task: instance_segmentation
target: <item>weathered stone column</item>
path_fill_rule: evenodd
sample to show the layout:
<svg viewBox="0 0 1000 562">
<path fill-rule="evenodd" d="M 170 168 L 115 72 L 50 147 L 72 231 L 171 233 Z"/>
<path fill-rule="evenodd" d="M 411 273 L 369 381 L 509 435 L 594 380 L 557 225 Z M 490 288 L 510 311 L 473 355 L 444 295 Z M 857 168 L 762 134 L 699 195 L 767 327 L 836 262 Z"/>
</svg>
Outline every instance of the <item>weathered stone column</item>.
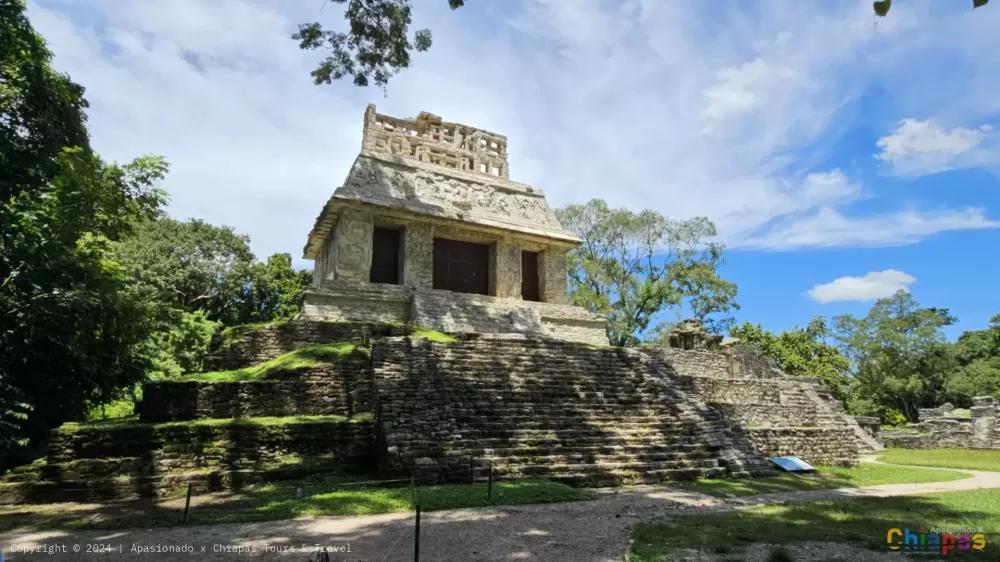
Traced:
<svg viewBox="0 0 1000 562">
<path fill-rule="evenodd" d="M 372 254 L 373 222 L 370 214 L 354 210 L 344 210 L 339 219 L 335 232 L 336 252 L 335 269 L 334 278 L 368 282 L 370 275 Z"/>
<path fill-rule="evenodd" d="M 429 224 L 413 223 L 406 226 L 404 232 L 403 263 L 403 284 L 418 289 L 431 289 L 433 285 L 433 226 Z"/>
<path fill-rule="evenodd" d="M 521 255 L 519 247 L 506 241 L 498 241 L 491 249 L 491 262 L 490 281 L 491 291 L 496 297 L 517 299 L 521 299 Z"/>
<path fill-rule="evenodd" d="M 997 407 L 995 399 L 989 396 L 973 398 L 973 405 L 970 409 L 973 427 L 972 430 L 972 446 L 976 447 L 989 448 L 994 446 L 994 434 L 997 429 L 996 424 Z"/>
<path fill-rule="evenodd" d="M 556 250 L 546 250 L 540 253 L 539 259 L 540 285 L 539 289 L 542 301 L 549 303 L 568 304 L 568 292 L 566 251 Z"/>
</svg>

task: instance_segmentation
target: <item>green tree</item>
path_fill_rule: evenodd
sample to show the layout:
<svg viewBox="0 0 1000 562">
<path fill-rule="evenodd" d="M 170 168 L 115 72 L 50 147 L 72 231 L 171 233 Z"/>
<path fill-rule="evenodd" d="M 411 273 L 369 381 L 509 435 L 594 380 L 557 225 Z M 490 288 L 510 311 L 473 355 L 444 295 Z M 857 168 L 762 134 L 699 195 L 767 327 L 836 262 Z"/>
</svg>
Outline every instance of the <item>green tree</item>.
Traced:
<svg viewBox="0 0 1000 562">
<path fill-rule="evenodd" d="M 207 320 L 230 326 L 248 323 L 287 319 L 296 313 L 302 301 L 302 292 L 312 281 L 311 271 L 294 271 L 290 254 L 273 254 L 265 263 L 257 262 L 250 248 L 248 236 L 234 233 L 231 227 L 211 225 L 199 220 L 183 222 L 165 218 L 144 223 L 133 236 L 117 246 L 115 256 L 131 274 L 139 285 L 149 288 L 149 299 L 164 303 L 175 309 L 189 313 L 203 312 Z"/>
<path fill-rule="evenodd" d="M 35 32 L 25 16 L 23 1 L 0 1 L 0 118 L 0 195 L 0 236 L 9 236 L 17 215 L 16 208 L 41 195 L 60 171 L 57 159 L 65 147 L 77 147 L 90 150 L 83 111 L 87 104 L 83 97 L 83 88 L 50 67 L 51 55 L 40 35 Z"/>
<path fill-rule="evenodd" d="M 229 324 L 239 323 L 245 287 L 249 282 L 254 260 L 247 236 L 237 234 L 229 227 L 211 225 L 199 220 L 183 222 L 166 218 L 161 218 L 143 223 L 134 236 L 122 242 L 115 248 L 115 257 L 130 273 L 139 285 L 150 288 L 154 299 L 186 312 L 204 311 L 208 319 Z"/>
<path fill-rule="evenodd" d="M 15 388 L 32 409 L 28 418 L 19 424 L 28 437 L 37 437 L 64 421 L 81 418 L 88 405 L 111 398 L 118 389 L 132 386 L 144 376 L 147 364 L 137 347 L 151 329 L 144 316 L 145 303 L 133 297 L 124 271 L 109 257 L 112 244 L 129 235 L 136 224 L 157 214 L 164 194 L 152 185 L 166 173 L 166 165 L 160 158 L 144 157 L 122 166 L 104 163 L 96 156 L 77 148 L 65 150 L 57 160 L 61 172 L 39 196 L 13 204 L 12 231 L 4 238 L 3 259 L 9 266 L 0 282 L 0 317 L 4 320 L 0 338 L 0 371 L 6 383 Z"/>
<path fill-rule="evenodd" d="M 946 398 L 960 406 L 970 405 L 972 396 L 990 395 L 1000 398 L 1000 313 L 990 318 L 990 326 L 983 330 L 963 332 L 953 346 L 953 351 L 958 367 L 946 383 Z"/>
<path fill-rule="evenodd" d="M 303 291 L 312 283 L 312 272 L 308 270 L 295 271 L 292 266 L 291 254 L 279 253 L 269 257 L 266 262 L 255 263 L 251 269 L 249 283 L 245 286 L 240 313 L 239 323 L 263 322 L 289 319 L 299 311 L 304 297 Z"/>
<path fill-rule="evenodd" d="M 881 416 L 884 421 L 891 419 L 893 411 L 901 412 L 908 420 L 917 421 L 917 409 L 934 405 L 941 399 L 946 379 L 955 366 L 954 357 L 941 329 L 956 322 L 947 309 L 921 308 L 906 291 L 900 291 L 891 297 L 878 300 L 863 319 L 845 315 L 834 318 L 836 338 L 843 352 L 852 362 L 854 375 L 849 405 L 854 413 Z"/>
<path fill-rule="evenodd" d="M 891 7 L 892 0 L 876 0 L 873 4 L 873 8 L 876 15 L 884 18 L 888 13 Z M 973 9 L 985 6 L 989 0 L 972 0 L 972 5 Z"/>
<path fill-rule="evenodd" d="M 143 305 L 130 297 L 122 270 L 108 256 L 108 247 L 129 234 L 136 223 L 156 213 L 164 194 L 152 186 L 166 171 L 166 164 L 159 158 L 144 157 L 122 166 L 105 163 L 91 152 L 85 124 L 83 88 L 50 68 L 51 54 L 25 17 L 23 1 L 0 2 L 0 316 L 0 458 L 10 463 L 7 447 L 44 435 L 48 428 L 70 419 L 78 419 L 89 404 L 142 377 L 145 366 L 135 344 L 149 331 L 142 314 Z"/>
<path fill-rule="evenodd" d="M 357 86 L 367 86 L 371 80 L 378 86 L 384 89 L 390 78 L 410 66 L 412 51 L 425 52 L 433 43 L 430 29 L 417 30 L 410 38 L 409 27 L 412 22 L 412 11 L 409 0 L 331 0 L 337 4 L 346 4 L 344 17 L 347 21 L 347 31 L 326 30 L 319 22 L 301 24 L 297 33 L 292 36 L 303 50 L 328 49 L 332 51 L 311 73 L 317 85 L 350 76 Z M 464 5 L 464 0 L 448 0 L 450 8 L 456 9 Z"/>
<path fill-rule="evenodd" d="M 839 400 L 846 401 L 849 382 L 850 362 L 837 347 L 828 341 L 830 334 L 824 317 L 814 317 L 804 330 L 798 327 L 776 334 L 765 329 L 760 325 L 747 322 L 730 330 L 730 335 L 740 339 L 742 344 L 751 345 L 759 348 L 768 356 L 774 358 L 781 369 L 789 375 L 815 377 L 819 379 L 832 393 Z"/>
<path fill-rule="evenodd" d="M 636 214 L 626 209 L 612 209 L 602 200 L 593 200 L 583 205 L 571 205 L 556 212 L 562 224 L 581 238 L 583 244 L 569 253 L 568 264 L 571 303 L 608 316 L 608 335 L 614 345 L 623 346 L 639 344 L 638 334 L 646 329 L 655 315 L 666 308 L 686 306 L 711 329 L 717 332 L 732 322 L 727 313 L 739 308 L 735 303 L 736 285 L 720 278 L 717 269 L 722 262 L 723 245 L 706 241 L 716 235 L 715 226 L 704 217 L 672 222 L 651 209 Z M 722 319 L 706 318 L 712 314 L 722 314 Z"/>
</svg>

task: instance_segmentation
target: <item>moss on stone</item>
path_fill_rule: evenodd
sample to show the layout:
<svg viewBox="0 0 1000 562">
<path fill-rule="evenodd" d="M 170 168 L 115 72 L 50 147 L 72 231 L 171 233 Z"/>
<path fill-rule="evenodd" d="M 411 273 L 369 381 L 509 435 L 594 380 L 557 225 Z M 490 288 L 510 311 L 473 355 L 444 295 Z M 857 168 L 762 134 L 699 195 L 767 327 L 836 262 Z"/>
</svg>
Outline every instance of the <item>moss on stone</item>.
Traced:
<svg viewBox="0 0 1000 562">
<path fill-rule="evenodd" d="M 220 333 L 220 344 L 222 348 L 227 348 L 240 339 L 248 332 L 254 330 L 264 328 L 268 326 L 286 324 L 288 320 L 278 321 L 252 323 L 226 327 Z"/>
<path fill-rule="evenodd" d="M 356 343 L 342 342 L 303 348 L 281 355 L 269 361 L 249 367 L 234 370 L 192 374 L 178 380 L 182 381 L 227 382 L 254 381 L 266 380 L 276 374 L 296 369 L 312 367 L 322 364 L 330 364 L 335 363 L 350 355 L 359 354 L 367 355 L 369 350 Z"/>
<path fill-rule="evenodd" d="M 428 339 L 426 340 L 441 342 L 455 342 L 459 340 L 452 336 L 439 331 L 434 330 L 427 328 L 417 326 L 412 328 L 411 337 L 413 338 Z"/>
<path fill-rule="evenodd" d="M 70 422 L 62 425 L 56 431 L 63 433 L 75 433 L 83 431 L 109 431 L 128 428 L 146 428 L 154 430 L 182 427 L 252 426 L 277 426 L 297 424 L 344 422 L 358 423 L 363 422 L 371 422 L 373 417 L 369 414 L 361 414 L 350 418 L 344 416 L 330 415 L 308 415 L 277 417 L 259 417 L 237 418 L 204 419 L 148 424 L 131 421 L 120 422 L 113 421 L 84 424 Z"/>
</svg>

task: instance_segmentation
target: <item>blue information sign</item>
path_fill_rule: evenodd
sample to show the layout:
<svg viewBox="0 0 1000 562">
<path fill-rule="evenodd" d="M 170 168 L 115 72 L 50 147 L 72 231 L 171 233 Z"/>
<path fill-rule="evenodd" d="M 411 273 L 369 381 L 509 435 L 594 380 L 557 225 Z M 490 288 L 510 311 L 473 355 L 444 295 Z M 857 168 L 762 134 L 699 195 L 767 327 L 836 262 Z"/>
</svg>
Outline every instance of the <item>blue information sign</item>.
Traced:
<svg viewBox="0 0 1000 562">
<path fill-rule="evenodd" d="M 815 470 L 813 466 L 796 457 L 777 457 L 769 459 L 783 470 L 789 472 L 811 472 Z"/>
</svg>

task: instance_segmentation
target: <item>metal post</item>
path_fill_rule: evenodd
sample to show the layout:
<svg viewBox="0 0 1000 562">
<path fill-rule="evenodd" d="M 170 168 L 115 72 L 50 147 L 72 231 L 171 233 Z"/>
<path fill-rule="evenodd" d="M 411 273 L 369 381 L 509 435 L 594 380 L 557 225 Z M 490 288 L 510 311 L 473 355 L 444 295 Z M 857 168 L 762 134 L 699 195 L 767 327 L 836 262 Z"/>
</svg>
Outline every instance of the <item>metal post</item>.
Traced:
<svg viewBox="0 0 1000 562">
<path fill-rule="evenodd" d="M 410 469 L 410 480 L 411 502 L 411 506 L 416 505 L 415 498 L 415 477 Z"/>
<path fill-rule="evenodd" d="M 416 511 L 414 549 L 414 561 L 419 562 L 420 531 L 420 523 L 421 513 L 420 506 L 416 505 Z"/>
<path fill-rule="evenodd" d="M 183 519 L 183 523 L 187 523 L 189 514 L 190 505 L 192 490 L 192 486 L 189 481 L 187 488 L 185 507 L 184 512 Z"/>
<path fill-rule="evenodd" d="M 492 501 L 493 476 L 492 461 L 490 461 L 488 467 L 488 500 Z"/>
</svg>

